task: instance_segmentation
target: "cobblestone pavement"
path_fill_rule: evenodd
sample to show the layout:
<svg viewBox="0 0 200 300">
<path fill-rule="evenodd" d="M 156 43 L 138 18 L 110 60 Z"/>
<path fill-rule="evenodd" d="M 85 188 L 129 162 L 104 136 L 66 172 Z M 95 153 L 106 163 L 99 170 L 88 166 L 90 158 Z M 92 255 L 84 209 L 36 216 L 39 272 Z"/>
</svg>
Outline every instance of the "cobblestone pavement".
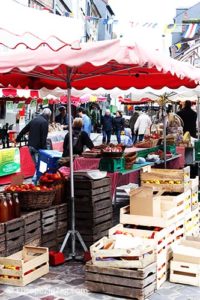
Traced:
<svg viewBox="0 0 200 300">
<path fill-rule="evenodd" d="M 119 299 L 126 299 L 101 294 L 91 293 L 88 292 L 84 284 L 84 265 L 80 263 L 74 262 L 70 262 L 58 267 L 51 268 L 49 274 L 39 279 L 25 287 L 20 288 L 16 287 L 6 286 L 0 286 L 0 300 L 65 300 L 81 300 L 100 299 L 104 300 Z M 200 300 L 200 288 L 196 287 L 189 286 L 177 284 L 173 284 L 169 282 L 165 282 L 162 287 L 153 294 L 149 299 L 150 300 Z"/>
</svg>

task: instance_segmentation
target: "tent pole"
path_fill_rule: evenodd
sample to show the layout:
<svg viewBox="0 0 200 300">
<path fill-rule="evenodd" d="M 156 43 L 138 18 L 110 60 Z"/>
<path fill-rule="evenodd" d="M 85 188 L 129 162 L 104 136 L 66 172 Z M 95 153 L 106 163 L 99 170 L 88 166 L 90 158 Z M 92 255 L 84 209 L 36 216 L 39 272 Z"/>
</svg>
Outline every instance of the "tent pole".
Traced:
<svg viewBox="0 0 200 300">
<path fill-rule="evenodd" d="M 75 248 L 76 236 L 79 241 L 84 251 L 88 251 L 88 250 L 80 234 L 75 228 L 75 209 L 74 188 L 74 176 L 73 155 L 73 148 L 72 127 L 72 121 L 71 100 L 71 87 L 69 82 L 67 82 L 68 86 L 67 92 L 68 102 L 68 108 L 69 126 L 68 124 L 69 132 L 69 146 L 70 166 L 70 188 L 71 196 L 70 200 L 71 210 L 71 229 L 67 233 L 60 249 L 60 252 L 63 252 L 64 249 L 71 234 L 71 252 L 69 258 L 70 259 L 76 259 L 76 246 Z"/>
<path fill-rule="evenodd" d="M 164 102 L 163 107 L 163 130 L 164 146 L 164 166 L 165 170 L 167 166 L 166 157 L 167 146 L 166 143 L 167 145 L 166 140 L 166 107 Z M 164 100 L 165 102 L 165 99 Z"/>
<path fill-rule="evenodd" d="M 197 115 L 198 129 L 198 141 L 200 138 L 200 98 L 198 95 L 197 108 Z"/>
</svg>

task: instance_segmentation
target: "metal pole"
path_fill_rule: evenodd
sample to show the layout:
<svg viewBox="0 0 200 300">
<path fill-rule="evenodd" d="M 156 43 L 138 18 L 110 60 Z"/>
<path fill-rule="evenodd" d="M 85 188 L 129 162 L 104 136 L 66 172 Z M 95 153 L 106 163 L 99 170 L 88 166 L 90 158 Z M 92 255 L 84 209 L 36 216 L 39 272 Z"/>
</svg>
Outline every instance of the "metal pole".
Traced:
<svg viewBox="0 0 200 300">
<path fill-rule="evenodd" d="M 69 131 L 69 146 L 70 164 L 70 183 L 71 201 L 71 232 L 72 230 L 71 239 L 72 243 L 71 248 L 72 246 L 72 251 L 71 253 L 72 257 L 75 257 L 76 253 L 75 252 L 75 212 L 74 193 L 74 175 L 73 156 L 73 146 L 72 127 L 71 108 L 71 88 L 68 88 L 68 109 L 69 127 L 68 125 Z"/>
<path fill-rule="evenodd" d="M 198 129 L 198 141 L 200 138 L 200 98 L 198 95 L 197 108 L 197 115 Z"/>
<path fill-rule="evenodd" d="M 165 102 L 163 105 L 163 130 L 164 146 L 164 166 L 165 170 L 167 166 L 166 157 L 167 146 L 166 143 L 167 145 L 166 140 L 166 126 L 167 128 L 166 123 L 166 111 Z"/>
</svg>

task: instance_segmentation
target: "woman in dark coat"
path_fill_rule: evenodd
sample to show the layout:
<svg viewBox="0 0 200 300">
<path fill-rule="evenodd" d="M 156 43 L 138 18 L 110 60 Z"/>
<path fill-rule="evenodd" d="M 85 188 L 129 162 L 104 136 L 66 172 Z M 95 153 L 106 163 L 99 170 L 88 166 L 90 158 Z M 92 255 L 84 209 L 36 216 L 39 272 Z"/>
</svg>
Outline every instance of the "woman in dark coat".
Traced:
<svg viewBox="0 0 200 300">
<path fill-rule="evenodd" d="M 94 145 L 92 141 L 88 135 L 85 131 L 81 131 L 83 124 L 82 119 L 80 118 L 75 118 L 73 122 L 72 138 L 73 144 L 73 154 L 76 154 L 81 155 L 84 149 L 84 145 L 85 146 L 90 149 L 94 148 Z M 65 157 L 69 156 L 69 133 L 67 133 L 64 140 L 63 149 L 63 157 Z"/>
<path fill-rule="evenodd" d="M 122 143 L 121 142 L 121 133 L 124 129 L 124 118 L 122 117 L 122 113 L 119 111 L 117 111 L 116 114 L 116 116 L 113 121 L 113 125 L 114 129 L 117 139 L 118 144 Z"/>
</svg>

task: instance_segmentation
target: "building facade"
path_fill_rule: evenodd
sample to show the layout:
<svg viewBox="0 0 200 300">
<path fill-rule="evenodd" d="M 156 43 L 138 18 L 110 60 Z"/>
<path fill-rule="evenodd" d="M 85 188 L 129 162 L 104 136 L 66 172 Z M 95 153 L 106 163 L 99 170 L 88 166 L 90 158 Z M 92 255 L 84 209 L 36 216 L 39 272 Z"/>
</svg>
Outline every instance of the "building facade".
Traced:
<svg viewBox="0 0 200 300">
<path fill-rule="evenodd" d="M 174 27 L 172 30 L 172 37 L 171 56 L 173 57 L 177 57 L 184 54 L 185 50 L 186 51 L 197 42 L 200 38 L 200 2 L 195 5 L 191 7 L 187 8 L 177 8 L 176 13 L 176 15 L 174 19 Z"/>
</svg>

